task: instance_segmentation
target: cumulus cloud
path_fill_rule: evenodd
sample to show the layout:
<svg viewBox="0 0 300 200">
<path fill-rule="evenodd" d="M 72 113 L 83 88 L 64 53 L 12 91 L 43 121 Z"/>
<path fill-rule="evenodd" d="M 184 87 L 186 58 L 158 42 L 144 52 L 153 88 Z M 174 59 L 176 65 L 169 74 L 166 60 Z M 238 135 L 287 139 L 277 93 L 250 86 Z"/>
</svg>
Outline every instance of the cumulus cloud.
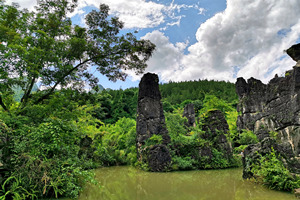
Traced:
<svg viewBox="0 0 300 200">
<path fill-rule="evenodd" d="M 151 28 L 159 25 L 164 22 L 165 18 L 163 13 L 164 5 L 162 4 L 155 3 L 151 1 L 146 2 L 145 0 L 113 0 L 115 1 L 109 0 L 86 0 L 82 1 L 79 1 L 79 6 L 77 12 L 88 5 L 98 8 L 101 2 L 110 6 L 111 13 L 119 17 L 121 21 L 125 22 L 125 28 Z"/>
<path fill-rule="evenodd" d="M 234 69 L 239 68 L 238 76 L 243 76 L 247 78 L 252 76 L 266 81 L 268 79 L 276 73 L 282 74 L 287 68 L 291 68 L 295 62 L 288 57 L 284 56 L 283 50 L 287 48 L 296 42 L 300 35 L 300 20 L 300 1 L 268 0 L 270 1 L 260 0 L 228 0 L 226 10 L 215 15 L 200 26 L 196 34 L 198 42 L 189 47 L 189 54 L 185 56 L 183 62 L 185 66 L 186 73 L 190 73 L 191 78 L 195 77 L 197 73 L 200 78 L 211 78 L 229 80 L 235 81 L 234 73 Z M 180 80 L 182 78 L 173 77 Z"/>
<path fill-rule="evenodd" d="M 191 5 L 183 4 L 178 4 L 174 3 L 174 0 L 168 5 L 152 1 L 142 0 L 79 0 L 77 9 L 75 11 L 71 16 L 78 14 L 80 15 L 83 14 L 83 8 L 87 6 L 92 6 L 98 8 L 101 3 L 108 4 L 111 10 L 111 13 L 119 17 L 121 21 L 125 22 L 125 28 L 139 28 L 139 29 L 156 27 L 163 24 L 163 23 L 167 23 L 166 27 L 170 26 L 179 25 L 181 20 L 184 16 L 179 14 L 182 9 L 194 9 L 199 10 L 199 14 L 203 14 L 206 9 L 202 8 L 195 4 Z M 36 4 L 36 1 L 30 0 L 8 0 L 7 3 L 17 2 L 23 7 L 33 9 Z"/>
<path fill-rule="evenodd" d="M 218 13 L 200 26 L 196 34 L 197 42 L 188 47 L 188 53 L 184 55 L 181 46 L 171 44 L 164 35 L 157 32 L 148 35 L 146 38 L 154 41 L 158 48 L 165 48 L 165 50 L 158 50 L 156 55 L 149 61 L 149 70 L 160 74 L 164 81 L 178 81 L 204 79 L 225 80 L 234 82 L 236 78 L 241 76 L 246 78 L 253 77 L 258 78 L 265 82 L 271 79 L 275 74 L 282 75 L 296 63 L 282 51 L 288 48 L 298 40 L 300 36 L 300 1 L 268 0 L 270 1 L 260 0 L 227 0 L 227 7 L 224 12 Z M 155 67 L 160 64 L 161 68 L 159 70 Z M 169 60 L 166 58 L 174 58 Z"/>
<path fill-rule="evenodd" d="M 148 63 L 148 67 L 145 72 L 153 72 L 159 74 L 162 80 L 167 81 L 165 80 L 169 80 L 169 76 L 170 78 L 174 72 L 182 70 L 182 63 L 181 65 L 182 57 L 184 56 L 183 52 L 186 47 L 188 44 L 188 42 L 184 43 L 178 43 L 175 45 L 171 43 L 170 44 L 169 38 L 162 33 L 162 32 L 156 30 L 152 32 L 145 35 L 142 39 L 146 39 L 151 41 L 152 42 L 156 45 L 156 49 Z M 131 76 L 133 81 L 140 80 L 141 76 L 137 76 L 131 71 L 127 71 L 127 73 Z"/>
<path fill-rule="evenodd" d="M 6 4 L 18 3 L 22 8 L 26 8 L 30 10 L 33 10 L 35 5 L 36 5 L 36 1 L 30 0 L 6 0 Z"/>
<path fill-rule="evenodd" d="M 87 5 L 91 5 L 98 8 L 99 4 L 102 3 L 109 5 L 111 13 L 119 17 L 121 21 L 125 22 L 124 27 L 129 29 L 134 28 L 142 29 L 145 28 L 153 28 L 166 23 L 166 27 L 177 25 L 178 27 L 180 24 L 180 22 L 184 15 L 180 15 L 181 9 L 194 9 L 199 10 L 199 14 L 203 14 L 206 9 L 202 8 L 195 4 L 191 5 L 183 4 L 178 4 L 174 3 L 174 0 L 168 5 L 154 2 L 155 1 L 137 0 L 85 0 L 79 2 L 79 6 L 77 10 L 78 11 L 83 8 Z"/>
</svg>

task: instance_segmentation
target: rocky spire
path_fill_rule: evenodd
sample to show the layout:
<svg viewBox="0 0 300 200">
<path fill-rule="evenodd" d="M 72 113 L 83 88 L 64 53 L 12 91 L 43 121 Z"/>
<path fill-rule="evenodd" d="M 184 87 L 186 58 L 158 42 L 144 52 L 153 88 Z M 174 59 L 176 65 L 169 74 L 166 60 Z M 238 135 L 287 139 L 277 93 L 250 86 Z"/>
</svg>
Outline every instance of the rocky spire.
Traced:
<svg viewBox="0 0 300 200">
<path fill-rule="evenodd" d="M 159 80 L 157 74 L 146 73 L 142 78 L 139 85 L 139 91 L 137 113 L 136 138 L 137 152 L 138 160 L 142 162 L 147 162 L 148 165 L 151 171 L 163 171 L 167 168 L 171 161 L 171 157 L 167 146 L 170 142 L 170 137 L 167 130 L 161 100 L 161 95 L 159 89 Z M 147 142 L 155 135 L 162 138 L 158 143 L 147 147 Z"/>
</svg>

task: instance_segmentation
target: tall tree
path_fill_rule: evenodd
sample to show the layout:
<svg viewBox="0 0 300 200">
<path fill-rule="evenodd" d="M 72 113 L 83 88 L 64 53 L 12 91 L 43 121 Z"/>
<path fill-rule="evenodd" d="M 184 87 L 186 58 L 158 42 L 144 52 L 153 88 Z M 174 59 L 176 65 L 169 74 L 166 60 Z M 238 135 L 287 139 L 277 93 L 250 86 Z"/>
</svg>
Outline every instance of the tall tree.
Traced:
<svg viewBox="0 0 300 200">
<path fill-rule="evenodd" d="M 6 98 L 11 91 L 13 86 L 20 86 L 24 92 L 21 102 L 20 108 L 24 108 L 29 102 L 34 103 L 39 103 L 50 96 L 58 87 L 69 86 L 76 83 L 84 81 L 93 87 L 97 85 L 98 79 L 91 74 L 87 68 L 94 65 L 99 72 L 107 76 L 110 80 L 114 81 L 118 79 L 123 80 L 126 78 L 125 70 L 134 70 L 138 73 L 142 73 L 146 67 L 146 62 L 150 57 L 155 48 L 154 44 L 147 40 L 138 40 L 132 33 L 120 34 L 123 24 L 118 18 L 109 16 L 109 7 L 101 3 L 99 11 L 93 10 L 86 17 L 86 26 L 82 27 L 77 25 L 73 25 L 71 20 L 68 16 L 69 13 L 73 12 L 77 5 L 77 0 L 70 1 L 66 0 L 39 0 L 35 11 L 22 10 L 15 4 L 11 6 L 5 5 L 2 0 L 0 4 L 0 104 L 5 111 L 9 109 Z M 32 93 L 33 86 L 39 81 L 46 89 L 38 92 L 33 96 Z"/>
</svg>

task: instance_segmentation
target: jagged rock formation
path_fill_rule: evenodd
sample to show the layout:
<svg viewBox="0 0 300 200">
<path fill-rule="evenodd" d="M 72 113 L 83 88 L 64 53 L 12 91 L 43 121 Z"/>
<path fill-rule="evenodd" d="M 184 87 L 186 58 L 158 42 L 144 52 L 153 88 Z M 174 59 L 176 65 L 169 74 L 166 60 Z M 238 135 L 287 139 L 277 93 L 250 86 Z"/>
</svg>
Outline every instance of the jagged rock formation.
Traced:
<svg viewBox="0 0 300 200">
<path fill-rule="evenodd" d="M 300 137 L 300 119 L 299 121 L 300 113 L 300 68 L 296 67 L 293 70 L 286 72 L 286 77 L 275 77 L 266 85 L 260 81 L 253 78 L 250 78 L 247 83 L 243 78 L 238 78 L 236 85 L 238 95 L 239 95 L 240 102 L 238 106 L 238 111 L 242 113 L 238 118 L 237 125 L 239 129 L 248 129 L 253 131 L 258 137 L 260 141 L 269 136 L 272 131 L 278 132 L 277 136 L 281 144 L 286 146 L 286 148 L 290 148 L 294 155 L 297 156 L 300 152 L 300 145 L 299 141 Z"/>
<path fill-rule="evenodd" d="M 196 124 L 195 123 L 195 115 L 194 104 L 187 104 L 184 108 L 183 117 L 186 117 L 188 120 L 186 124 L 187 127 L 191 127 L 194 126 L 194 128 Z"/>
<path fill-rule="evenodd" d="M 229 127 L 225 118 L 224 114 L 219 110 L 210 110 L 206 115 L 202 122 L 202 130 L 206 132 L 202 136 L 202 138 L 211 142 L 212 142 L 212 146 L 218 150 L 224 153 L 224 157 L 228 159 L 232 158 L 232 147 L 230 143 L 227 139 L 226 136 L 229 132 Z M 212 154 L 207 147 L 204 147 L 200 149 L 200 156 L 207 156 L 211 158 Z"/>
<path fill-rule="evenodd" d="M 136 140 L 138 159 L 141 161 L 145 160 L 148 164 L 151 171 L 164 171 L 171 161 L 171 157 L 167 146 L 170 142 L 170 137 L 167 130 L 165 122 L 165 118 L 163 113 L 163 109 L 161 101 L 161 96 L 158 83 L 159 81 L 157 74 L 146 73 L 142 78 L 139 85 L 138 107 L 137 110 L 137 120 L 136 131 L 137 133 Z M 149 138 L 155 134 L 162 136 L 162 144 L 156 144 L 150 148 L 144 147 L 144 146 Z"/>
<path fill-rule="evenodd" d="M 250 78 L 247 82 L 242 78 L 238 78 L 236 84 L 236 88 L 240 101 L 238 105 L 238 111 L 242 113 L 238 118 L 237 125 L 239 130 L 246 129 L 253 131 L 258 137 L 260 143 L 255 145 L 250 145 L 245 151 L 245 157 L 252 158 L 254 159 L 254 152 L 259 152 L 263 154 L 270 152 L 272 147 L 282 155 L 287 168 L 292 172 L 299 173 L 300 165 L 298 161 L 300 152 L 300 68 L 296 66 L 293 69 L 286 72 L 285 77 L 279 77 L 276 75 L 267 85 L 256 79 Z M 287 52 L 291 55 L 294 60 L 299 60 L 299 43 L 296 47 L 292 46 Z M 244 169 L 244 176 L 248 178 L 249 169 L 248 171 Z M 271 136 L 274 140 L 269 140 Z M 247 167 L 247 162 L 243 167 Z"/>
<path fill-rule="evenodd" d="M 286 52 L 293 60 L 297 62 L 296 66 L 300 66 L 300 43 L 295 45 L 294 45 L 290 47 L 290 48 L 286 50 Z"/>
</svg>

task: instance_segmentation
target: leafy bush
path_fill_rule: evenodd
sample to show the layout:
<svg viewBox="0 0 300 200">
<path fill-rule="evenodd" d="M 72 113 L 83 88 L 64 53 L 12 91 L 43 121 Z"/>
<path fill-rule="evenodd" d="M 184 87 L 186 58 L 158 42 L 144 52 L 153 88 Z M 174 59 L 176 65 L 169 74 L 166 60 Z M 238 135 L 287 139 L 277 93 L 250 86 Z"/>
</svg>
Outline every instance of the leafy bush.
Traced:
<svg viewBox="0 0 300 200">
<path fill-rule="evenodd" d="M 272 151 L 268 154 L 264 156 L 260 155 L 259 154 L 260 157 L 259 162 L 253 163 L 251 172 L 254 174 L 254 177 L 256 181 L 268 186 L 269 188 L 277 190 L 292 191 L 295 189 L 300 187 L 300 178 L 297 176 L 292 176 L 281 160 L 281 156 L 276 156 L 276 153 L 273 148 Z"/>
<path fill-rule="evenodd" d="M 181 110 L 177 109 L 179 110 L 175 110 L 174 113 L 165 113 L 166 121 L 166 125 L 169 133 L 172 138 L 176 137 L 180 135 L 186 135 L 187 133 L 187 129 L 184 125 L 187 121 L 188 120 L 184 117 L 182 117 L 182 113 Z"/>
<path fill-rule="evenodd" d="M 22 181 L 20 177 L 19 177 L 12 176 L 7 179 L 4 182 L 2 186 L 0 191 L 0 195 L 1 195 L 1 192 L 4 195 L 0 196 L 0 198 L 0 200 L 1 200 L 10 199 L 8 198 L 14 199 L 23 200 L 31 198 L 32 199 L 37 199 L 36 191 L 32 188 L 29 191 L 25 189 L 22 185 L 23 185 Z M 7 190 L 7 185 L 9 188 L 9 190 Z"/>
<path fill-rule="evenodd" d="M 107 166 L 125 164 L 133 164 L 137 161 L 136 150 L 136 144 L 135 140 L 136 134 L 136 124 L 135 120 L 127 118 L 122 118 L 112 125 L 108 124 L 109 125 L 104 125 L 99 128 L 100 134 L 99 136 L 95 136 L 94 141 L 94 146 L 96 149 L 95 154 L 97 158 L 97 162 L 98 162 L 102 165 Z"/>
<path fill-rule="evenodd" d="M 237 122 L 238 112 L 236 110 L 232 111 L 226 112 L 226 120 L 228 124 L 229 128 L 230 137 L 230 141 L 234 144 L 238 141 L 239 137 L 239 136 L 236 123 Z"/>
<path fill-rule="evenodd" d="M 178 112 L 174 111 L 173 113 L 166 113 L 166 122 L 169 133 L 171 137 L 171 145 L 170 143 L 173 165 L 173 170 L 185 170 L 198 168 L 203 169 L 225 168 L 230 167 L 240 166 L 241 162 L 240 163 L 241 158 L 237 157 L 226 157 L 222 151 L 216 149 L 218 141 L 213 141 L 217 138 L 207 139 L 203 139 L 203 134 L 205 134 L 200 128 L 199 129 L 200 125 L 193 127 L 188 130 L 184 125 L 185 119 Z M 200 156 L 200 149 L 205 147 L 211 151 L 211 158 L 207 156 Z"/>
<path fill-rule="evenodd" d="M 163 140 L 162 136 L 160 135 L 155 134 L 153 135 L 149 138 L 146 140 L 145 145 L 146 146 L 152 146 L 158 144 L 162 144 Z"/>
<path fill-rule="evenodd" d="M 224 153 L 217 150 L 218 149 L 213 148 L 212 151 L 213 155 L 211 164 L 212 168 L 226 168 L 230 166 L 230 164 L 228 160 L 224 158 Z"/>
<path fill-rule="evenodd" d="M 238 147 L 234 148 L 234 152 L 235 154 L 239 154 L 244 151 L 244 148 L 245 150 L 248 145 L 241 145 Z"/>
<path fill-rule="evenodd" d="M 235 110 L 232 106 L 222 99 L 220 99 L 213 95 L 207 95 L 209 94 L 205 95 L 205 99 L 203 101 L 203 108 L 199 111 L 200 114 L 207 113 L 208 110 L 216 109 L 222 111 L 222 113 L 226 114 L 226 112 L 231 112 Z"/>
<path fill-rule="evenodd" d="M 196 168 L 195 166 L 197 162 L 195 161 L 197 160 L 195 160 L 190 157 L 185 157 L 173 156 L 172 159 L 172 166 L 173 170 L 191 170 Z"/>
<path fill-rule="evenodd" d="M 29 196 L 46 197 L 55 197 L 64 196 L 76 198 L 81 190 L 84 182 L 93 179 L 93 174 L 84 170 L 84 163 L 78 158 L 79 144 L 81 133 L 74 122 L 65 121 L 55 118 L 49 118 L 47 121 L 35 127 L 25 125 L 18 127 L 21 124 L 16 124 L 15 128 L 10 136 L 10 143 L 8 147 L 10 151 L 8 166 L 10 170 L 5 178 L 6 180 L 2 187 L 3 194 L 8 198 L 28 198 Z M 24 191 L 26 191 L 27 196 L 23 196 Z"/>
<path fill-rule="evenodd" d="M 240 139 L 239 138 L 239 143 L 243 145 L 256 144 L 258 141 L 257 137 L 252 131 L 248 130 L 243 130 L 239 137 Z"/>
</svg>

